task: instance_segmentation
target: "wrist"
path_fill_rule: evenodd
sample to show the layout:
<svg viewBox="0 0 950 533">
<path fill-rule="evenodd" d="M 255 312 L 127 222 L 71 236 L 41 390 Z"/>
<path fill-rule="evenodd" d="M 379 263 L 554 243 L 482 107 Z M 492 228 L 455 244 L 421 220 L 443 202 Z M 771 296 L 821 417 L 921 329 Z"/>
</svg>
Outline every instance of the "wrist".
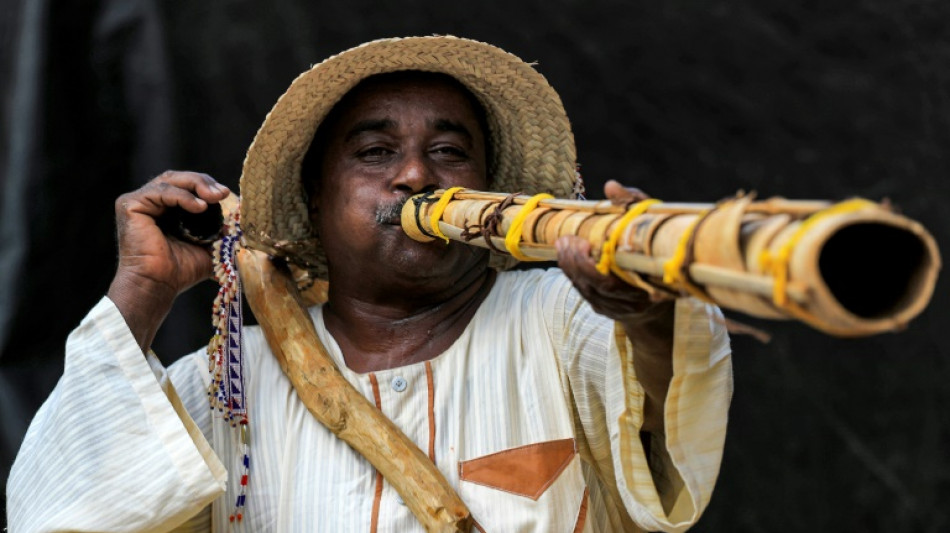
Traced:
<svg viewBox="0 0 950 533">
<path fill-rule="evenodd" d="M 634 312 L 624 314 L 616 319 L 626 329 L 636 329 L 653 328 L 664 325 L 671 328 L 675 314 L 675 300 L 670 299 L 653 302 Z"/>
<path fill-rule="evenodd" d="M 119 311 L 143 352 L 148 350 L 159 327 L 170 310 L 177 294 L 171 288 L 146 277 L 138 274 L 120 269 L 110 285 L 107 295 Z"/>
</svg>

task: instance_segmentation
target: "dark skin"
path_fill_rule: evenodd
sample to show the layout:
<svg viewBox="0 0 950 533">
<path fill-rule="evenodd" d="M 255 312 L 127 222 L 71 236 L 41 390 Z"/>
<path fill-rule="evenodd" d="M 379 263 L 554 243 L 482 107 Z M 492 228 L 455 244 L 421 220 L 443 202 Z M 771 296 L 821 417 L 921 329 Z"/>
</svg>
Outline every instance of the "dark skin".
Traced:
<svg viewBox="0 0 950 533">
<path fill-rule="evenodd" d="M 431 359 L 444 351 L 460 335 L 490 288 L 493 280 L 487 267 L 488 253 L 461 244 L 419 243 L 406 236 L 389 206 L 399 206 L 414 194 L 454 185 L 483 190 L 487 185 L 484 136 L 473 110 L 461 93 L 405 83 L 397 85 L 363 85 L 330 131 L 320 173 L 322 177 L 312 200 L 312 220 L 321 237 L 329 262 L 330 300 L 324 314 L 327 327 L 341 346 L 348 366 L 358 372 L 368 372 Z M 386 212 L 385 220 L 370 223 L 380 211 Z"/>
<path fill-rule="evenodd" d="M 324 314 L 326 326 L 342 349 L 347 366 L 358 372 L 368 372 L 426 361 L 444 352 L 460 335 L 488 293 L 495 279 L 486 251 L 456 243 L 417 243 L 402 233 L 394 207 L 413 194 L 456 185 L 483 190 L 488 187 L 485 135 L 470 100 L 455 86 L 435 80 L 400 80 L 361 84 L 349 97 L 333 125 L 320 167 L 320 180 L 311 199 L 312 219 L 328 256 L 330 291 Z M 143 349 L 147 349 L 177 294 L 211 275 L 211 263 L 207 251 L 163 236 L 153 220 L 169 207 L 178 206 L 195 213 L 227 196 L 227 190 L 205 175 L 186 172 L 167 172 L 137 191 L 122 196 L 116 201 L 120 261 L 109 293 Z M 612 276 L 597 273 L 588 242 L 578 238 L 561 238 L 557 243 L 559 265 L 596 312 L 620 322 L 634 346 L 634 367 L 646 394 L 643 431 L 659 432 L 663 429 L 662 409 L 672 374 L 672 302 L 651 302 L 645 293 Z M 643 194 L 610 181 L 605 187 L 607 198 L 624 203 Z"/>
<path fill-rule="evenodd" d="M 210 203 L 217 203 L 229 195 L 229 189 L 204 174 L 190 172 L 166 171 L 139 189 L 121 196 L 116 200 L 115 205 L 119 258 L 116 273 L 107 295 L 116 305 L 143 351 L 149 348 L 156 333 L 178 295 L 201 281 L 210 278 L 213 272 L 210 253 L 205 249 L 165 236 L 156 224 L 156 219 L 169 209 L 179 207 L 191 213 L 202 213 Z"/>
</svg>

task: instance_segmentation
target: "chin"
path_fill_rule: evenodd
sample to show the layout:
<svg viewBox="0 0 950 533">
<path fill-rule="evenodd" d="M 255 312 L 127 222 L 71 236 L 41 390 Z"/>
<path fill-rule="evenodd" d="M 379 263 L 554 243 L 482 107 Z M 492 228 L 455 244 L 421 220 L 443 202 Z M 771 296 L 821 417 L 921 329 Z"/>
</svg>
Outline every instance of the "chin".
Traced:
<svg viewBox="0 0 950 533">
<path fill-rule="evenodd" d="M 404 247 L 392 258 L 392 264 L 395 270 L 410 278 L 429 279 L 436 277 L 456 275 L 471 268 L 472 264 L 482 259 L 487 262 L 487 254 L 478 253 L 472 247 L 457 243 L 453 243 L 447 246 L 441 242 L 419 243 L 413 240 L 411 244 Z"/>
</svg>

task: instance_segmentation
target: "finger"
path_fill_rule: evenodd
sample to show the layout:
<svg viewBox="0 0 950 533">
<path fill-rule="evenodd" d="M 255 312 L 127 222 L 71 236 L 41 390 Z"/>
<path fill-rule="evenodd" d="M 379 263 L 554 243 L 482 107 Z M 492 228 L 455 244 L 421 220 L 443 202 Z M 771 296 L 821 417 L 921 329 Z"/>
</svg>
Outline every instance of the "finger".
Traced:
<svg viewBox="0 0 950 533">
<path fill-rule="evenodd" d="M 591 294 L 600 293 L 615 293 L 619 291 L 625 291 L 629 286 L 621 280 L 610 274 L 601 274 L 597 269 L 596 264 L 591 255 L 591 245 L 587 240 L 574 236 L 567 236 L 559 239 L 556 243 L 558 250 L 558 264 L 578 288 Z"/>
<path fill-rule="evenodd" d="M 152 216 L 160 214 L 170 208 L 179 207 L 189 212 L 196 213 L 203 212 L 207 207 L 207 202 L 196 195 L 192 191 L 165 183 L 158 183 L 148 189 L 142 199 L 142 207 L 137 211 Z"/>
<path fill-rule="evenodd" d="M 562 236 L 556 240 L 555 245 L 557 252 L 557 259 L 559 267 L 570 277 L 581 273 L 585 263 L 592 262 L 590 255 L 590 243 L 584 239 L 576 236 Z"/>
<path fill-rule="evenodd" d="M 207 209 L 207 202 L 188 190 L 174 186 L 166 182 L 151 182 L 139 190 L 120 196 L 115 202 L 117 218 L 122 220 L 139 214 L 154 218 L 161 215 L 170 208 L 179 207 L 189 212 L 199 213 Z"/>
<path fill-rule="evenodd" d="M 609 180 L 605 183 L 604 190 L 605 195 L 614 205 L 625 205 L 630 203 L 642 201 L 650 198 L 650 196 L 638 188 L 632 187 L 626 187 L 615 180 Z"/>
<path fill-rule="evenodd" d="M 626 285 L 625 283 L 611 275 L 601 274 L 597 269 L 596 263 L 591 253 L 591 243 L 585 239 L 577 236 L 563 236 L 555 243 L 559 252 L 558 259 L 562 266 L 566 266 L 572 272 L 601 284 Z"/>
<path fill-rule="evenodd" d="M 187 171 L 166 171 L 161 174 L 152 180 L 146 185 L 165 183 L 187 190 L 210 203 L 217 203 L 228 195 L 230 191 L 226 186 L 216 181 L 209 175 L 202 173 Z"/>
<path fill-rule="evenodd" d="M 557 243 L 559 265 L 580 293 L 591 305 L 596 312 L 616 319 L 631 313 L 638 313 L 652 304 L 648 293 L 627 283 L 611 273 L 601 274 L 597 269 L 594 261 L 590 254 L 590 243 L 579 237 L 570 236 L 559 239 Z"/>
</svg>

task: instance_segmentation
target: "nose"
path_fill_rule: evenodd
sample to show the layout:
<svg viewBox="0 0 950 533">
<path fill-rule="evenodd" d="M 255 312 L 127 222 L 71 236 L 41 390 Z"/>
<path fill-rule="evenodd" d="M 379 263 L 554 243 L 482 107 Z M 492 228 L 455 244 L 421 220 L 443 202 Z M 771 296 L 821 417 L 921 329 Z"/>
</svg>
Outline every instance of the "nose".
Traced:
<svg viewBox="0 0 950 533">
<path fill-rule="evenodd" d="M 437 189 L 437 180 L 434 173 L 425 158 L 419 155 L 407 155 L 396 170 L 396 174 L 393 181 L 393 187 L 398 190 L 411 194 L 416 194 Z"/>
</svg>

